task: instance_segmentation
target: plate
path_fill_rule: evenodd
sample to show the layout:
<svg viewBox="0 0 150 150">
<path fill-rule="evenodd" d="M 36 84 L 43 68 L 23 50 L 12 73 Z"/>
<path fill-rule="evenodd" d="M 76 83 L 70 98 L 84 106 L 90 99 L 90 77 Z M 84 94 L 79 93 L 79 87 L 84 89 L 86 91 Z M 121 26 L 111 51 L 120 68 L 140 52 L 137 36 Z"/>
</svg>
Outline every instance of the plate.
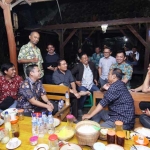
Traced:
<svg viewBox="0 0 150 150">
<path fill-rule="evenodd" d="M 137 136 L 139 135 L 135 135 L 133 138 L 135 143 L 141 145 L 148 145 L 149 141 L 145 136 L 144 138 L 144 142 L 142 142 L 142 144 L 138 142 L 139 137 Z"/>
<path fill-rule="evenodd" d="M 135 146 L 137 149 L 138 150 L 150 150 L 150 148 L 149 148 L 145 146 L 139 145 L 135 145 Z M 131 150 L 135 150 L 134 146 L 133 145 L 130 149 Z"/>
<path fill-rule="evenodd" d="M 79 145 L 71 143 L 69 144 L 69 143 L 64 145 L 59 149 L 62 150 L 82 150 L 82 149 Z"/>
<path fill-rule="evenodd" d="M 114 144 L 108 144 L 105 149 L 106 150 L 124 150 L 124 148 L 118 145 Z"/>
<path fill-rule="evenodd" d="M 15 149 L 21 145 L 21 140 L 20 140 L 17 138 L 12 138 L 12 140 L 11 138 L 7 144 L 6 143 L 6 148 L 9 149 Z M 15 145 L 15 143 L 16 143 L 16 144 Z"/>
<path fill-rule="evenodd" d="M 54 127 L 56 127 L 60 124 L 60 120 L 58 118 L 54 118 Z"/>
<path fill-rule="evenodd" d="M 134 131 L 140 134 L 149 138 L 150 138 L 150 129 L 142 127 L 137 127 L 139 128 L 135 128 Z"/>
<path fill-rule="evenodd" d="M 46 144 L 38 144 L 34 149 L 34 150 L 38 150 L 40 148 L 45 148 L 45 150 L 49 150 L 49 146 Z"/>
<path fill-rule="evenodd" d="M 0 118 L 0 127 L 4 122 L 4 120 Z"/>
<path fill-rule="evenodd" d="M 100 142 L 96 142 L 95 144 L 94 142 L 93 149 L 98 150 L 98 149 L 101 150 L 105 150 L 105 145 L 104 144 Z"/>
<path fill-rule="evenodd" d="M 16 115 L 18 111 L 16 108 L 11 108 L 4 110 L 1 114 L 2 117 L 4 117 L 6 111 L 8 111 L 8 114 L 11 115 Z"/>
</svg>

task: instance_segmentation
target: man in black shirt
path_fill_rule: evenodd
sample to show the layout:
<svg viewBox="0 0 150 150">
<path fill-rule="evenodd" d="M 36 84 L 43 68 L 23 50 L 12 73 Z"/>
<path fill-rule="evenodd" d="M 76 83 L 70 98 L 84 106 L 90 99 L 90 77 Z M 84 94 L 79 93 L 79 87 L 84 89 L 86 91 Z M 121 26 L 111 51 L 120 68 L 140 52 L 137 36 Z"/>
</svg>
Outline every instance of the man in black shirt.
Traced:
<svg viewBox="0 0 150 150">
<path fill-rule="evenodd" d="M 48 44 L 47 49 L 48 52 L 44 58 L 44 69 L 45 73 L 44 71 L 45 77 L 45 81 L 47 84 L 51 84 L 53 83 L 52 78 L 53 73 L 56 69 L 57 71 L 57 65 L 58 65 L 57 63 L 59 59 L 59 57 L 55 52 L 55 46 L 54 48 L 53 44 Z"/>
</svg>

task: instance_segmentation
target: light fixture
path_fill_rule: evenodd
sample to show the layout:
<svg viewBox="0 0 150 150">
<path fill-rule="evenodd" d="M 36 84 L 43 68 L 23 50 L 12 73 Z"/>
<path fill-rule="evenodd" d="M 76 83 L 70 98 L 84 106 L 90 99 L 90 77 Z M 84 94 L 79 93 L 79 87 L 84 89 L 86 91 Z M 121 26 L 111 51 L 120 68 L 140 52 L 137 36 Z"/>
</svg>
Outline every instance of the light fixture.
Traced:
<svg viewBox="0 0 150 150">
<path fill-rule="evenodd" d="M 103 33 L 107 33 L 106 32 L 108 25 L 109 24 L 102 24 L 101 26 Z"/>
<path fill-rule="evenodd" d="M 125 36 L 123 37 L 125 42 L 129 41 L 127 40 L 129 39 Z"/>
</svg>

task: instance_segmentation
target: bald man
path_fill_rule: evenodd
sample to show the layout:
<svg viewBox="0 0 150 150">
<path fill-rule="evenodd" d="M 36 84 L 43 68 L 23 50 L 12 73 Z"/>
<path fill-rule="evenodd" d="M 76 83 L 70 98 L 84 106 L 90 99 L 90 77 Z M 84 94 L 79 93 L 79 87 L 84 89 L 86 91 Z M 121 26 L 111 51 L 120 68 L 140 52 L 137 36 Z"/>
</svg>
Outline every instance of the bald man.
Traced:
<svg viewBox="0 0 150 150">
<path fill-rule="evenodd" d="M 23 68 L 25 76 L 27 77 L 26 74 L 26 67 L 30 65 L 35 64 L 39 67 L 41 73 L 40 77 L 42 78 L 44 74 L 43 68 L 42 65 L 43 61 L 40 50 L 36 45 L 39 41 L 40 37 L 40 36 L 38 32 L 37 32 L 34 31 L 30 33 L 29 38 L 30 41 L 25 45 L 22 46 L 19 53 L 18 58 L 18 63 L 22 63 L 23 64 Z"/>
</svg>

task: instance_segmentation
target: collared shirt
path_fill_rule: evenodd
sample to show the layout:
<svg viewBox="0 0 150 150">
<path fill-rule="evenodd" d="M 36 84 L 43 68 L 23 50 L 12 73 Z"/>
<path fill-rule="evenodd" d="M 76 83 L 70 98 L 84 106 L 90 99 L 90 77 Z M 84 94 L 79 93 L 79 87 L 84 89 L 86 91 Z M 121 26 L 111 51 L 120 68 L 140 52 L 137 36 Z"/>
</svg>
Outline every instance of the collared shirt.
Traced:
<svg viewBox="0 0 150 150">
<path fill-rule="evenodd" d="M 64 73 L 62 73 L 58 68 L 53 74 L 53 82 L 57 85 L 62 84 L 69 87 L 70 89 L 71 87 L 70 83 L 71 84 L 73 81 L 74 83 L 74 79 L 72 75 L 70 70 L 66 70 L 64 75 Z"/>
<path fill-rule="evenodd" d="M 29 101 L 30 99 L 35 98 L 35 100 L 39 100 L 38 101 L 42 98 L 40 97 L 47 94 L 46 93 L 44 89 L 40 80 L 39 80 L 35 82 L 33 82 L 30 78 L 26 78 L 26 80 L 21 84 L 18 94 L 19 96 L 18 101 L 17 108 L 23 108 L 25 112 L 32 112 L 32 110 L 34 110 L 37 106 L 32 105 Z"/>
<path fill-rule="evenodd" d="M 95 62 L 96 67 L 100 66 L 99 65 L 99 60 L 103 57 L 104 57 L 103 53 L 99 52 L 101 53 L 99 54 L 94 53 L 90 59 L 94 64 Z"/>
<path fill-rule="evenodd" d="M 125 63 L 120 64 L 116 63 L 111 65 L 110 70 L 115 68 L 119 68 L 121 71 L 122 69 L 122 71 L 125 75 L 124 74 L 123 78 L 127 78 L 128 79 L 128 82 L 126 84 L 127 88 L 130 89 L 130 81 L 129 80 L 131 80 L 133 71 L 133 68 L 128 64 L 124 62 Z"/>
<path fill-rule="evenodd" d="M 119 80 L 111 84 L 111 85 L 108 90 L 104 95 L 104 98 L 100 101 L 100 105 L 103 107 L 106 107 L 104 106 L 108 105 L 109 111 L 110 121 L 116 122 L 114 121 L 118 120 L 122 121 L 125 124 L 134 124 L 134 113 L 135 111 L 133 98 L 132 97 L 125 85 L 126 84 Z"/>
<path fill-rule="evenodd" d="M 27 44 L 22 46 L 19 53 L 18 58 L 18 60 L 25 59 L 29 59 L 38 58 L 38 62 L 36 63 L 27 63 L 23 64 L 23 67 L 25 75 L 26 75 L 26 67 L 33 64 L 39 65 L 38 66 L 41 72 L 41 77 L 43 77 L 44 73 L 42 65 L 43 61 L 41 54 L 40 49 L 36 46 L 33 48 L 30 42 Z"/>
<path fill-rule="evenodd" d="M 6 80 L 5 76 L 0 76 L 0 104 L 6 97 L 10 96 L 14 99 L 17 100 L 18 96 L 18 92 L 20 85 L 22 82 L 23 81 L 21 77 L 17 75 L 10 80 Z"/>
<path fill-rule="evenodd" d="M 92 71 L 89 66 L 88 64 L 88 66 L 84 65 L 84 69 L 83 74 L 81 85 L 85 87 L 89 90 L 90 90 L 94 83 L 93 82 L 93 75 Z"/>
<path fill-rule="evenodd" d="M 133 54 L 137 55 L 135 57 L 138 62 L 139 58 L 139 53 L 137 51 Z M 126 51 L 126 55 L 129 56 L 131 52 L 132 55 L 133 53 L 133 51 L 131 49 L 130 51 Z"/>
<path fill-rule="evenodd" d="M 101 58 L 99 62 L 99 66 L 101 69 L 102 70 L 101 75 L 100 77 L 104 80 L 108 78 L 108 76 L 109 70 L 111 65 L 116 63 L 116 59 L 114 57 L 110 56 L 108 58 L 102 57 L 104 58 Z"/>
</svg>

